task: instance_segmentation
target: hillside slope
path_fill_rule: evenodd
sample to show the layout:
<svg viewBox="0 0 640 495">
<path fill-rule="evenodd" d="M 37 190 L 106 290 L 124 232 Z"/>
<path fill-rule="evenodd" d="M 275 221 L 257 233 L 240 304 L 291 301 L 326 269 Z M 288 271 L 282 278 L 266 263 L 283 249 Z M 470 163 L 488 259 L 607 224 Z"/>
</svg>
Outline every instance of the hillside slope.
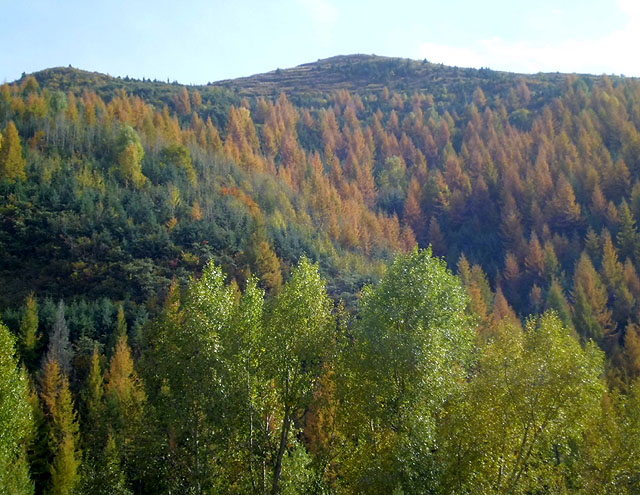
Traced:
<svg viewBox="0 0 640 495">
<path fill-rule="evenodd" d="M 556 74 L 524 75 L 441 66 L 422 61 L 357 55 L 336 57 L 297 67 L 205 86 L 192 86 L 115 78 L 68 68 L 48 69 L 1 88 L 0 123 L 7 144 L 12 121 L 26 161 L 13 163 L 20 171 L 3 171 L 0 242 L 5 253 L 0 266 L 4 305 L 15 306 L 30 292 L 55 297 L 127 300 L 152 312 L 174 277 L 185 280 L 213 257 L 240 286 L 254 272 L 275 292 L 303 252 L 320 262 L 334 297 L 345 299 L 352 308 L 362 284 L 380 277 L 385 260 L 415 244 L 429 245 L 464 277 L 488 326 L 493 311 L 511 308 L 521 317 L 553 307 L 585 338 L 595 338 L 613 357 L 623 352 L 631 328 L 635 333 L 640 311 L 640 239 L 635 225 L 640 213 L 640 84 L 636 79 Z"/>
</svg>

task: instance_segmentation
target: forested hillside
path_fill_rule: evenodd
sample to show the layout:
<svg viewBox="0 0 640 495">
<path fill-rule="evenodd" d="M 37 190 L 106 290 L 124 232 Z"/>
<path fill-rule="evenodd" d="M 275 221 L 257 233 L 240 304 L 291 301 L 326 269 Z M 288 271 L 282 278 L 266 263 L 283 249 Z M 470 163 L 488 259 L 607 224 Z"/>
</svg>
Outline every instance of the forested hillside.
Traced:
<svg viewBox="0 0 640 495">
<path fill-rule="evenodd" d="M 0 483 L 17 493 L 361 493 L 636 493 L 639 467 L 640 283 L 640 82 L 634 79 L 555 74 L 523 75 L 439 66 L 425 62 L 352 55 L 201 87 L 117 78 L 71 69 L 49 69 L 0 87 L 0 290 L 2 372 L 0 424 L 9 432 L 0 449 Z"/>
</svg>

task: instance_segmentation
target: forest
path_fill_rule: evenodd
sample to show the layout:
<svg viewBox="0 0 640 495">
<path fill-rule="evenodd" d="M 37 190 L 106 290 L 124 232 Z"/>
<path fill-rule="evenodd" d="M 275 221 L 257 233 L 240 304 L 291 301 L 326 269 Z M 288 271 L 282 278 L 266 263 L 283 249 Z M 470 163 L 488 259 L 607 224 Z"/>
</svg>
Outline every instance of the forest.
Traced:
<svg viewBox="0 0 640 495">
<path fill-rule="evenodd" d="M 344 494 L 631 494 L 640 492 L 640 192 L 640 82 L 633 78 L 555 74 L 521 75 L 355 55 L 203 87 L 123 79 L 66 68 L 45 70 L 0 87 L 0 486 L 6 493 L 25 494 Z"/>
</svg>

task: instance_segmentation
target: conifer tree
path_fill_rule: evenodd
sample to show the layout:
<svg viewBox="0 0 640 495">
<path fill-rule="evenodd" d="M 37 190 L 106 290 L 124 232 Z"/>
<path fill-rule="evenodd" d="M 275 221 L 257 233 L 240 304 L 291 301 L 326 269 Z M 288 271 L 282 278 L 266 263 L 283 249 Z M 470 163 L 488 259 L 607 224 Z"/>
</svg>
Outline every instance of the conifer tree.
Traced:
<svg viewBox="0 0 640 495">
<path fill-rule="evenodd" d="M 47 351 L 45 358 L 45 364 L 55 361 L 59 367 L 61 372 L 68 376 L 71 368 L 72 351 L 69 339 L 69 330 L 65 318 L 65 307 L 63 301 L 60 300 L 56 309 L 54 321 L 49 340 Z"/>
<path fill-rule="evenodd" d="M 19 135 L 16 127 L 12 119 L 3 130 L 3 138 L 0 144 L 0 179 L 8 179 L 9 181 L 22 180 L 26 180 L 26 171 L 25 173 L 26 162 L 22 154 L 22 147 Z"/>
<path fill-rule="evenodd" d="M 137 461 L 142 459 L 136 456 L 142 443 L 143 428 L 145 420 L 145 409 L 147 398 L 140 379 L 134 369 L 134 365 L 127 339 L 126 333 L 118 338 L 114 354 L 111 359 L 109 369 L 105 379 L 104 394 L 107 414 L 117 450 L 122 457 L 123 466 L 131 479 L 135 477 Z"/>
<path fill-rule="evenodd" d="M 39 338 L 38 331 L 39 320 L 38 319 L 38 306 L 33 292 L 26 299 L 23 316 L 20 321 L 20 352 L 24 363 L 30 369 L 34 369 L 36 364 L 37 352 L 37 346 Z"/>
<path fill-rule="evenodd" d="M 524 262 L 525 266 L 530 274 L 533 276 L 534 280 L 540 280 L 544 274 L 545 268 L 545 259 L 543 250 L 537 235 L 533 233 L 530 240 Z"/>
<path fill-rule="evenodd" d="M 83 441 L 87 455 L 91 455 L 96 456 L 104 444 L 105 440 L 105 435 L 104 435 L 106 424 L 104 397 L 104 387 L 103 378 L 100 361 L 101 356 L 96 345 L 93 352 L 89 372 L 82 396 L 84 404 L 84 414 L 82 415 L 84 436 Z"/>
<path fill-rule="evenodd" d="M 79 448 L 78 433 L 79 432 L 68 380 L 58 363 L 56 359 L 49 359 L 44 366 L 41 387 L 41 397 L 49 421 L 50 431 L 50 449 L 53 455 L 53 460 L 50 466 L 51 479 L 50 494 L 55 495 L 73 495 L 80 478 L 79 472 L 81 455 Z"/>
<path fill-rule="evenodd" d="M 568 328 L 573 328 L 573 322 L 571 316 L 571 307 L 566 297 L 563 289 L 558 280 L 554 278 L 548 291 L 545 304 L 545 310 L 554 310 L 564 325 Z"/>
<path fill-rule="evenodd" d="M 623 261 L 629 258 L 633 260 L 638 259 L 637 256 L 640 252 L 640 238 L 637 231 L 635 220 L 626 201 L 625 202 L 624 198 L 619 208 L 619 222 L 620 224 L 618 233 L 616 237 L 620 252 L 620 256 Z"/>
<path fill-rule="evenodd" d="M 583 252 L 575 269 L 573 291 L 572 296 L 574 301 L 573 312 L 574 323 L 577 331 L 586 339 L 593 339 L 599 342 L 607 335 L 613 332 L 615 328 L 611 313 L 607 306 L 608 298 L 606 289 L 587 254 Z"/>
<path fill-rule="evenodd" d="M 269 243 L 264 225 L 258 225 L 251 237 L 247 254 L 248 261 L 253 272 L 261 282 L 262 286 L 276 293 L 280 291 L 283 281 L 280 260 Z"/>
</svg>

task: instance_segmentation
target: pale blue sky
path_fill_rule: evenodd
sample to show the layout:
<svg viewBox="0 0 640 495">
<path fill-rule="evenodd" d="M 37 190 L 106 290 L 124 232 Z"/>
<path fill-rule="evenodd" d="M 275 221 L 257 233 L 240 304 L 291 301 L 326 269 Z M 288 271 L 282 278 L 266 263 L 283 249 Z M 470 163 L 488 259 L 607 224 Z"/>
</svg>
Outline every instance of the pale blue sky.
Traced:
<svg viewBox="0 0 640 495">
<path fill-rule="evenodd" d="M 548 71 L 606 73 L 640 76 L 640 59 L 635 52 L 640 45 L 640 0 L 541 0 L 523 2 L 515 0 L 399 0 L 391 1 L 369 0 L 228 0 L 190 1 L 162 0 L 0 0 L 0 82 L 16 80 L 24 71 L 28 73 L 49 67 L 67 65 L 114 75 L 176 80 L 186 84 L 198 84 L 289 67 L 340 54 L 362 53 L 423 59 L 444 64 L 526 72 Z"/>
</svg>

